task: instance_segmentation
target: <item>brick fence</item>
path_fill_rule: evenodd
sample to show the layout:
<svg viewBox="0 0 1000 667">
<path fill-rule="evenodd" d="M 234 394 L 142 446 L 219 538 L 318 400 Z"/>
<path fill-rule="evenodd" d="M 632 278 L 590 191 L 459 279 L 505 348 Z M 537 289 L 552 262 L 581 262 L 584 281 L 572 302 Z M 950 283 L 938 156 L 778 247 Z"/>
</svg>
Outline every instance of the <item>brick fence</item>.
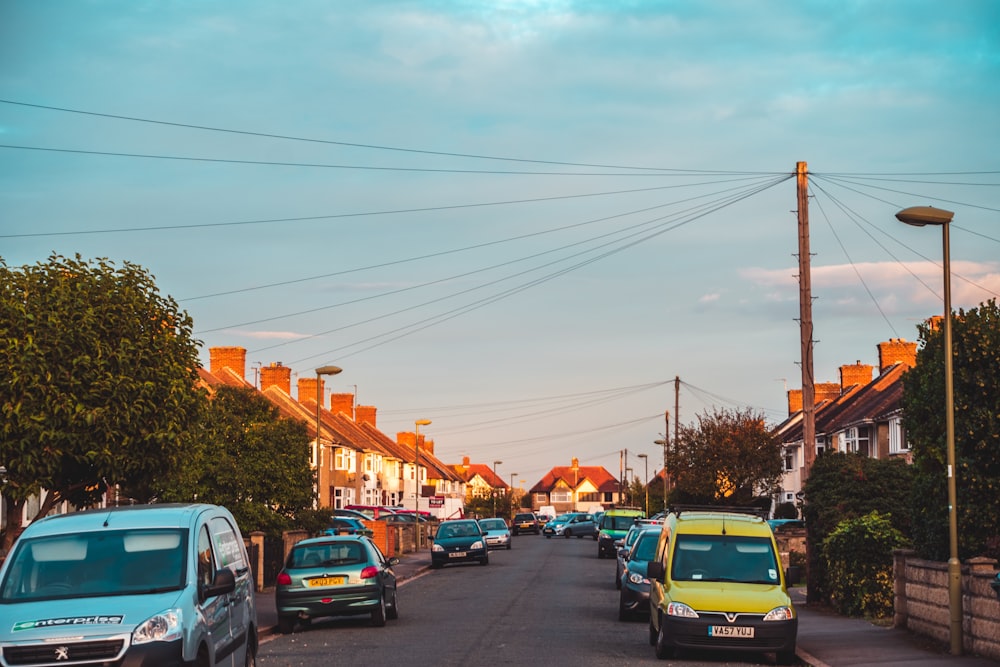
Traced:
<svg viewBox="0 0 1000 667">
<path fill-rule="evenodd" d="M 947 563 L 917 559 L 913 550 L 901 549 L 894 551 L 894 627 L 906 629 L 917 634 L 927 636 L 946 644 L 950 643 L 950 619 Z M 962 589 L 963 652 L 1000 660 L 1000 602 L 990 585 L 996 576 L 997 561 L 989 558 L 972 558 L 962 565 L 961 585 Z"/>
</svg>

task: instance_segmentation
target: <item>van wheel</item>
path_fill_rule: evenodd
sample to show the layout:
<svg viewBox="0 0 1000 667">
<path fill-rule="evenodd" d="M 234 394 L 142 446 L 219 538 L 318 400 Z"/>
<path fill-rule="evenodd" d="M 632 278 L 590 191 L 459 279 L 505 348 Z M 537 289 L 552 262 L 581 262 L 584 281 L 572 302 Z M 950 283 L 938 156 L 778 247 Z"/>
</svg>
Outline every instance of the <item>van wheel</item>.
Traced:
<svg viewBox="0 0 1000 667">
<path fill-rule="evenodd" d="M 371 612 L 371 624 L 376 627 L 384 627 L 386 624 L 386 604 L 384 594 L 380 596 L 377 607 Z"/>
<path fill-rule="evenodd" d="M 248 644 L 246 648 L 245 658 L 244 663 L 244 667 L 256 667 L 255 656 L 255 652 L 252 646 Z"/>
<path fill-rule="evenodd" d="M 199 651 L 197 656 L 195 660 L 195 667 L 211 667 L 211 664 L 207 648 L 202 647 Z"/>
<path fill-rule="evenodd" d="M 648 628 L 648 638 L 650 646 L 655 646 L 657 641 L 657 636 L 658 634 L 656 629 L 653 625 L 651 616 L 649 621 Z"/>
<path fill-rule="evenodd" d="M 664 621 L 661 619 L 659 630 L 657 634 L 655 645 L 655 654 L 658 659 L 668 659 L 674 656 L 675 652 L 674 648 L 668 645 L 664 632 Z"/>
<path fill-rule="evenodd" d="M 295 617 L 278 617 L 278 629 L 279 633 L 284 634 L 288 634 L 292 632 L 294 628 L 295 624 Z"/>
</svg>

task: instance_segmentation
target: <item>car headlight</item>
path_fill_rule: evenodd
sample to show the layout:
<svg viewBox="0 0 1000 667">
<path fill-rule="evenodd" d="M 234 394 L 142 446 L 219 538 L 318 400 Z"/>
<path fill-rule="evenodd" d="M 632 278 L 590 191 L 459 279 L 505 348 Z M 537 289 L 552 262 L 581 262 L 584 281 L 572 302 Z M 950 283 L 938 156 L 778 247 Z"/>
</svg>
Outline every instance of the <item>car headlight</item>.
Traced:
<svg viewBox="0 0 1000 667">
<path fill-rule="evenodd" d="M 787 606 L 782 606 L 771 610 L 763 618 L 764 621 L 788 621 L 794 619 L 794 612 L 792 608 Z"/>
<path fill-rule="evenodd" d="M 611 540 L 612 538 L 610 534 L 604 531 L 600 531 L 599 534 L 599 540 Z"/>
<path fill-rule="evenodd" d="M 132 644 L 142 644 L 157 641 L 174 641 L 182 638 L 182 609 L 171 609 L 159 613 L 142 622 L 132 631 Z"/>
<path fill-rule="evenodd" d="M 668 616 L 673 616 L 685 618 L 699 618 L 698 614 L 686 604 L 675 602 L 670 602 L 667 606 L 666 612 Z"/>
<path fill-rule="evenodd" d="M 630 572 L 628 578 L 629 581 L 634 584 L 644 584 L 648 585 L 650 583 L 648 579 L 644 577 L 640 574 L 636 572 Z"/>
<path fill-rule="evenodd" d="M 476 540 L 470 547 L 470 549 L 482 549 L 484 545 L 482 540 Z"/>
<path fill-rule="evenodd" d="M 432 551 L 437 552 L 443 552 L 444 548 L 439 544 L 436 543 L 432 545 Z"/>
</svg>

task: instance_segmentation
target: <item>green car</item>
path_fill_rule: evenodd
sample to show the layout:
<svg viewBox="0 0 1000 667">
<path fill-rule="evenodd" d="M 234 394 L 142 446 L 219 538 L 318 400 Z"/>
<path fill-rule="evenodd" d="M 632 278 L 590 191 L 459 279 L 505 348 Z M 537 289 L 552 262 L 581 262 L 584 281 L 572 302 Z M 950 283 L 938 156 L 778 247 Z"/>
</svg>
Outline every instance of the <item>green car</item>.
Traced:
<svg viewBox="0 0 1000 667">
<path fill-rule="evenodd" d="M 616 542 L 623 539 L 629 530 L 637 520 L 645 518 L 645 513 L 641 509 L 627 508 L 615 508 L 605 512 L 599 525 L 598 542 L 598 558 L 611 558 L 616 556 L 617 550 Z"/>
<path fill-rule="evenodd" d="M 294 545 L 277 577 L 275 593 L 279 633 L 291 633 L 297 621 L 306 623 L 317 617 L 360 615 L 370 615 L 372 624 L 380 627 L 386 625 L 386 619 L 398 619 L 396 577 L 391 568 L 399 562 L 398 558 L 386 558 L 371 539 L 362 535 L 337 535 L 302 540 Z"/>
</svg>

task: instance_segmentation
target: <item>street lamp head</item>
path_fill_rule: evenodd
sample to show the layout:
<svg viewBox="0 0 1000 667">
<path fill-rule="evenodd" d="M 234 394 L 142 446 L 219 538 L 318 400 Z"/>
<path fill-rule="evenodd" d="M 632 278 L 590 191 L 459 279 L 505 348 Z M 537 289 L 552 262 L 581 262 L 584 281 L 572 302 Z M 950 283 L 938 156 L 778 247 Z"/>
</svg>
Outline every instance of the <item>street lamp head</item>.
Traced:
<svg viewBox="0 0 1000 667">
<path fill-rule="evenodd" d="M 636 455 L 639 456 L 637 457 L 644 459 L 648 458 L 648 454 L 642 453 Z"/>
<path fill-rule="evenodd" d="M 669 444 L 663 439 L 658 439 L 653 441 L 654 444 L 659 445 L 664 445 Z"/>
<path fill-rule="evenodd" d="M 426 419 L 415 420 L 415 425 L 418 426 L 423 426 L 430 425 L 433 421 Z"/>
<path fill-rule="evenodd" d="M 329 365 L 327 366 L 322 366 L 315 369 L 316 375 L 335 375 L 341 373 L 342 369 L 336 366 Z"/>
<path fill-rule="evenodd" d="M 948 224 L 953 220 L 954 212 L 927 206 L 918 206 L 904 209 L 896 213 L 895 217 L 900 221 L 909 225 L 921 227 L 927 225 L 944 225 Z"/>
</svg>

